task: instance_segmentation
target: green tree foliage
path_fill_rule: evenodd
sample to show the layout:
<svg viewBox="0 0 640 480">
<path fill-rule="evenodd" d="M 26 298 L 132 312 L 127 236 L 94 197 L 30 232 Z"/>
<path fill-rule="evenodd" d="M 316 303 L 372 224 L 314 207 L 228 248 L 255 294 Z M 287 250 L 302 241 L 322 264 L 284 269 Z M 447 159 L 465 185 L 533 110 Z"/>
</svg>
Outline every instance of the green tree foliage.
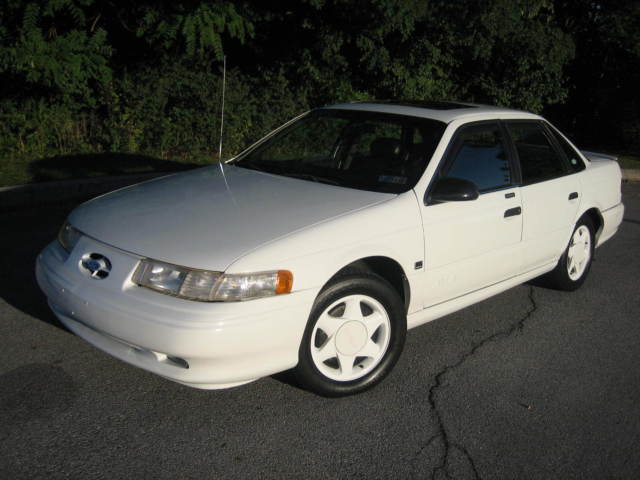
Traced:
<svg viewBox="0 0 640 480">
<path fill-rule="evenodd" d="M 227 55 L 228 72 L 224 143 L 228 157 L 292 116 L 311 107 L 336 102 L 377 98 L 452 99 L 480 102 L 546 112 L 580 138 L 640 148 L 640 3 L 626 0 L 482 0 L 471 2 L 464 0 L 283 0 L 279 2 L 215 0 L 5 0 L 0 6 L 0 177 L 8 171 L 27 171 L 25 166 L 34 159 L 64 154 L 118 151 L 182 159 L 195 155 L 216 156 L 219 131 L 222 56 Z"/>
<path fill-rule="evenodd" d="M 311 98 L 317 98 L 319 102 L 377 97 L 388 98 L 408 97 L 419 99 L 455 98 L 507 105 L 539 111 L 546 105 L 560 101 L 566 97 L 567 86 L 563 80 L 563 68 L 573 57 L 573 42 L 555 20 L 554 6 L 552 0 L 496 0 L 476 2 L 454 1 L 372 0 L 364 9 L 362 3 L 346 0 L 306 0 L 307 7 L 297 9 L 298 21 L 291 19 L 286 5 L 281 11 L 270 10 L 265 31 L 288 29 L 293 37 L 297 38 L 299 47 L 286 57 L 309 87 Z"/>
<path fill-rule="evenodd" d="M 549 0 L 496 0 L 491 2 L 447 3 L 442 14 L 450 18 L 455 18 L 454 29 L 448 30 L 446 44 L 453 46 L 450 54 L 459 61 L 455 77 L 462 96 L 485 102 L 530 110 L 539 112 L 547 105 L 556 103 L 566 98 L 568 85 L 564 78 L 563 69 L 574 56 L 574 46 L 571 37 L 563 32 L 555 19 L 553 2 Z"/>
<path fill-rule="evenodd" d="M 364 9 L 360 3 L 341 0 L 332 2 L 317 0 L 309 3 L 326 14 L 310 16 L 305 27 L 317 33 L 317 39 L 303 51 L 303 60 L 299 68 L 301 73 L 310 77 L 317 85 L 315 89 L 325 101 L 342 101 L 371 98 L 395 98 L 402 97 L 420 99 L 448 98 L 455 93 L 455 86 L 448 75 L 451 71 L 452 59 L 447 57 L 431 32 L 431 7 L 429 2 L 377 0 L 373 1 Z"/>
<path fill-rule="evenodd" d="M 231 38 L 235 38 L 243 42 L 249 36 L 253 35 L 253 25 L 242 17 L 231 2 L 175 2 L 154 2 L 141 5 L 133 12 L 139 19 L 136 32 L 139 37 L 144 38 L 149 42 L 169 51 L 175 51 L 175 47 L 180 46 L 188 56 L 203 56 L 207 53 L 212 51 L 216 59 L 221 60 L 223 55 L 222 35 L 226 33 Z"/>
<path fill-rule="evenodd" d="M 9 0 L 1 7 L 0 40 L 0 72 L 5 80 L 24 81 L 30 86 L 44 88 L 48 95 L 60 95 L 67 98 L 73 96 L 73 101 L 86 103 L 91 106 L 95 105 L 92 84 L 105 85 L 111 80 L 112 70 L 109 65 L 111 50 L 107 40 L 107 33 L 89 22 L 85 12 L 92 4 L 94 0 L 53 0 L 46 2 L 25 2 Z"/>
<path fill-rule="evenodd" d="M 587 0 L 563 0 L 557 2 L 558 17 L 563 27 L 576 41 L 576 57 L 567 70 L 572 90 L 568 103 L 557 109 L 557 114 L 566 128 L 572 131 L 577 138 L 595 147 L 614 145 L 617 150 L 640 151 L 640 63 L 640 1 L 610 0 L 606 2 L 595 2 Z"/>
</svg>

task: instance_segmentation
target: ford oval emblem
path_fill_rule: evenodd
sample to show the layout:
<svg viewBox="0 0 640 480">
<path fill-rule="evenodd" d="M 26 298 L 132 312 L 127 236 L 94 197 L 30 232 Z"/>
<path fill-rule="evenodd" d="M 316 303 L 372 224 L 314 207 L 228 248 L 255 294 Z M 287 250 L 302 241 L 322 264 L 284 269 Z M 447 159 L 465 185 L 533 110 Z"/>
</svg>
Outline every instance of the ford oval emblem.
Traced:
<svg viewBox="0 0 640 480">
<path fill-rule="evenodd" d="M 98 279 L 103 279 L 107 277 L 111 270 L 111 263 L 106 257 L 98 253 L 90 253 L 83 256 L 80 263 L 81 268 L 89 274 L 91 278 Z"/>
</svg>

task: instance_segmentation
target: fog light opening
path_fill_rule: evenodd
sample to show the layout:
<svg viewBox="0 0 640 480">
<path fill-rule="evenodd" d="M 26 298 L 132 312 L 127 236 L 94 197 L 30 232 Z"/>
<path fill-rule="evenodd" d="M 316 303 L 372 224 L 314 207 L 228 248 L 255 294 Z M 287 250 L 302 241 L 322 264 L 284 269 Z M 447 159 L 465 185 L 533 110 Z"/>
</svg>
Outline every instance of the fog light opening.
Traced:
<svg viewBox="0 0 640 480">
<path fill-rule="evenodd" d="M 154 355 L 156 360 L 160 363 L 167 364 L 176 367 L 185 369 L 189 369 L 189 365 L 187 361 L 179 357 L 167 355 L 167 354 L 151 350 L 145 350 L 138 348 L 134 347 L 134 350 L 140 353 L 148 352 Z"/>
<path fill-rule="evenodd" d="M 181 368 L 188 369 L 189 369 L 189 365 L 187 361 L 179 357 L 167 356 L 166 359 L 166 363 L 168 363 Z"/>
</svg>

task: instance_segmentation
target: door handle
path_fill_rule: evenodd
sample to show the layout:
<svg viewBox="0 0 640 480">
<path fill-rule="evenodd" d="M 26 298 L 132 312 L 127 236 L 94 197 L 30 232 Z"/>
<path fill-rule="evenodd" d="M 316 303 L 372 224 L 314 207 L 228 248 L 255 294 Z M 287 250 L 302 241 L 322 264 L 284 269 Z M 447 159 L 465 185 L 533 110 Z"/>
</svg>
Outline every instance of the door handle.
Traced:
<svg viewBox="0 0 640 480">
<path fill-rule="evenodd" d="M 569 194 L 568 199 L 571 200 L 576 199 L 578 198 L 578 194 L 577 192 L 573 192 Z"/>
<path fill-rule="evenodd" d="M 506 199 L 513 198 L 515 197 L 515 192 L 508 192 L 510 193 L 506 193 L 505 196 Z"/>
<path fill-rule="evenodd" d="M 504 217 L 506 218 L 508 217 L 520 215 L 522 211 L 521 208 L 522 207 L 516 207 L 509 209 L 504 212 Z"/>
</svg>

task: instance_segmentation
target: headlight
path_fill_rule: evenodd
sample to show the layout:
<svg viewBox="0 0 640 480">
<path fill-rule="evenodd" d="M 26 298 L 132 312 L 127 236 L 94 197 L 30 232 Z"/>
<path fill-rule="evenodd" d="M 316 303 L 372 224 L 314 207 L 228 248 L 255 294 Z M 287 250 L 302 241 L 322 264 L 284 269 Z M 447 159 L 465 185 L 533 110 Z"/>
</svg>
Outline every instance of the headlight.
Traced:
<svg viewBox="0 0 640 480">
<path fill-rule="evenodd" d="M 70 253 L 73 249 L 82 235 L 80 232 L 73 227 L 66 221 L 65 221 L 60 230 L 58 234 L 58 240 L 61 245 L 66 251 Z"/>
<path fill-rule="evenodd" d="M 242 301 L 292 292 L 293 276 L 290 271 L 282 270 L 242 274 L 225 274 L 220 272 L 192 269 L 148 259 L 140 263 L 133 276 L 133 282 L 141 286 L 167 294 L 192 300 L 205 301 Z"/>
</svg>

